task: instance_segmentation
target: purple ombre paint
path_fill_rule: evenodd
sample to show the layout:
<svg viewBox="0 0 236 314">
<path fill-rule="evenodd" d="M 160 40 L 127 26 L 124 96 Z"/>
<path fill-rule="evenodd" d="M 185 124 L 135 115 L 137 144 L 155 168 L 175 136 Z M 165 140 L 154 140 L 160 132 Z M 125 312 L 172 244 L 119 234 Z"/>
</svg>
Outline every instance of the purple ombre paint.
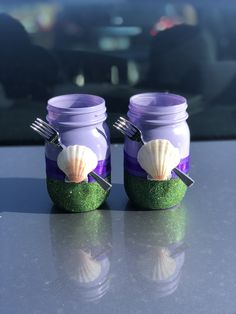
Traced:
<svg viewBox="0 0 236 314">
<path fill-rule="evenodd" d="M 190 137 L 190 133 L 188 125 L 186 121 L 188 115 L 186 111 L 187 107 L 187 103 L 185 98 L 178 95 L 166 93 L 145 93 L 141 94 L 137 94 L 130 98 L 129 110 L 127 115 L 130 121 L 134 123 L 142 132 L 145 143 L 154 139 L 167 139 L 180 150 L 181 161 L 178 168 L 187 173 L 189 170 L 189 159 Z M 126 136 L 124 151 L 125 151 L 124 160 L 124 165 L 125 169 L 129 174 L 143 177 L 145 172 L 139 166 L 137 160 L 137 154 L 142 144 L 129 140 Z"/>
<path fill-rule="evenodd" d="M 98 164 L 95 170 L 96 173 L 104 178 L 110 176 L 111 172 L 110 161 L 110 136 L 108 127 L 105 121 L 107 117 L 106 111 L 105 100 L 102 98 L 94 95 L 82 94 L 72 94 L 55 97 L 48 101 L 47 109 L 48 111 L 47 120 L 53 127 L 59 131 L 60 137 L 62 144 L 66 146 L 79 144 L 86 146 L 93 150 L 97 156 L 98 160 Z M 64 175 L 57 166 L 57 157 L 61 149 L 50 144 L 46 144 L 46 169 L 47 177 L 50 178 L 60 180 L 64 180 Z M 87 180 L 92 183 L 94 180 L 90 175 Z"/>
<path fill-rule="evenodd" d="M 175 147 L 179 149 L 181 161 L 177 167 L 185 173 L 189 173 L 189 158 L 190 134 L 188 126 L 186 122 L 188 115 L 186 111 L 187 105 L 185 98 L 177 95 L 166 93 L 145 93 L 132 96 L 130 99 L 128 114 L 127 114 L 130 121 L 134 123 L 142 132 L 144 142 L 148 142 L 157 139 L 165 139 L 170 141 Z M 162 181 L 152 180 L 148 180 L 148 175 L 140 166 L 137 160 L 137 155 L 142 144 L 131 140 L 126 137 L 124 148 L 124 182 L 125 190 L 130 200 L 136 205 L 145 209 L 163 209 L 170 208 L 181 202 L 186 192 L 187 187 L 173 172 L 171 179 Z"/>
</svg>

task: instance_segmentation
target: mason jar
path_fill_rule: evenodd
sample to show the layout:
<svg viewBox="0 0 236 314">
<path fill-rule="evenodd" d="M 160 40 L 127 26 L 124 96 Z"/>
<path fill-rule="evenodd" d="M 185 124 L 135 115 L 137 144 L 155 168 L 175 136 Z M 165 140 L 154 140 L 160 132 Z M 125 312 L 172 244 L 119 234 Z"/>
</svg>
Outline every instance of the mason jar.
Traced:
<svg viewBox="0 0 236 314">
<path fill-rule="evenodd" d="M 187 174 L 189 170 L 190 140 L 190 133 L 188 125 L 186 121 L 188 115 L 186 111 L 187 107 L 187 103 L 185 98 L 178 95 L 167 93 L 145 93 L 135 95 L 130 98 L 129 109 L 127 115 L 130 121 L 136 125 L 142 132 L 144 143 L 156 139 L 162 139 L 169 140 L 179 150 L 180 156 L 180 162 L 177 168 Z M 137 154 L 142 145 L 141 143 L 133 141 L 126 137 L 124 147 L 124 181 L 126 193 L 132 202 L 144 208 L 151 209 L 162 209 L 172 207 L 180 203 L 184 196 L 187 188 L 185 184 L 172 172 L 170 180 L 162 181 L 149 180 L 147 174 L 139 164 L 137 160 Z"/>
<path fill-rule="evenodd" d="M 106 180 L 110 181 L 111 170 L 110 161 L 110 136 L 108 127 L 105 121 L 107 117 L 105 102 L 103 98 L 94 95 L 82 94 L 73 94 L 54 97 L 48 101 L 47 109 L 48 113 L 46 119 L 59 133 L 61 142 L 63 146 L 80 145 L 88 147 L 96 154 L 98 162 L 94 172 Z M 62 149 L 50 143 L 46 143 L 45 151 L 46 167 L 46 177 L 48 193 L 55 205 L 65 210 L 73 212 L 82 212 L 97 209 L 106 199 L 108 194 L 94 179 L 89 173 L 87 180 L 79 183 L 67 182 L 65 174 L 59 168 L 57 162 L 57 158 Z"/>
</svg>

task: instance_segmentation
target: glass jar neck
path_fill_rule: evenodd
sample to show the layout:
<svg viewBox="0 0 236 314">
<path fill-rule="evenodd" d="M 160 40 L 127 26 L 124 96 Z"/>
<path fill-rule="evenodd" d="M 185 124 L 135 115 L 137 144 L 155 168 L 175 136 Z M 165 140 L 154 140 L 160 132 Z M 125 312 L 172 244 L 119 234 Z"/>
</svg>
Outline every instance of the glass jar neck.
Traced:
<svg viewBox="0 0 236 314">
<path fill-rule="evenodd" d="M 186 111 L 187 107 L 187 103 L 185 98 L 174 94 L 164 93 L 143 93 L 131 97 L 129 107 L 128 116 L 130 120 L 139 124 L 146 125 L 157 125 L 155 126 L 163 125 L 167 125 L 179 123 L 184 121 L 189 117 Z"/>
<path fill-rule="evenodd" d="M 106 120 L 107 116 L 106 111 L 105 100 L 102 98 L 94 95 L 84 94 L 73 94 L 71 95 L 66 95 L 55 97 L 49 100 L 47 108 L 48 112 L 47 119 L 49 123 L 56 127 L 60 127 L 60 126 L 72 128 L 75 127 L 83 127 L 97 124 L 101 123 Z"/>
</svg>

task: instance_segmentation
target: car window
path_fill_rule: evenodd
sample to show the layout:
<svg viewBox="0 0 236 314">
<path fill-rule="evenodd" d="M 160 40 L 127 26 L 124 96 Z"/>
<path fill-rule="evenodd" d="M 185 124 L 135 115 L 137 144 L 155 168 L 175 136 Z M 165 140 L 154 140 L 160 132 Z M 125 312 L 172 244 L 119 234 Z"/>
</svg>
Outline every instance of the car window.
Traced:
<svg viewBox="0 0 236 314">
<path fill-rule="evenodd" d="M 106 100 L 112 142 L 121 142 L 124 138 L 111 126 L 118 117 L 127 113 L 130 96 L 139 93 L 153 91 L 166 91 L 186 96 L 188 103 L 189 123 L 192 140 L 236 139 L 236 89 L 236 30 L 234 26 L 236 14 L 236 4 L 231 0 L 227 6 L 223 2 L 204 1 L 200 5 L 198 1 L 101 1 L 22 1 L 1 1 L 0 6 L 0 120 L 1 127 L 0 145 L 18 145 L 43 144 L 43 140 L 28 127 L 36 117 L 46 118 L 47 99 L 62 94 L 85 93 L 99 95 Z"/>
</svg>

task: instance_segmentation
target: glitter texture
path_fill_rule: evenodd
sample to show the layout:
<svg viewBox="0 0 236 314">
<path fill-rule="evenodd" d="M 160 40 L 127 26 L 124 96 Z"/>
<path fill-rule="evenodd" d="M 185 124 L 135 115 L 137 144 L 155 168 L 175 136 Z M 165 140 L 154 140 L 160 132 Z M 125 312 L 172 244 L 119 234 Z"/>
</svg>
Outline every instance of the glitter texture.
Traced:
<svg viewBox="0 0 236 314">
<path fill-rule="evenodd" d="M 96 209 L 105 201 L 109 194 L 109 192 L 104 191 L 102 187 L 96 182 L 90 183 L 85 182 L 77 183 L 68 183 L 60 180 L 56 180 L 47 178 L 47 187 L 49 195 L 55 205 L 67 211 L 74 212 L 83 212 L 90 211 Z M 105 179 L 109 182 L 109 177 Z"/>
<path fill-rule="evenodd" d="M 147 211 L 136 211 L 135 215 L 129 212 L 125 212 L 125 229 L 129 233 L 129 237 L 133 239 L 133 241 L 137 242 L 146 246 L 166 246 L 183 241 L 185 235 L 186 223 L 186 209 L 183 205 L 179 205 L 167 210 L 161 210 L 155 211 L 151 210 Z"/>
<path fill-rule="evenodd" d="M 130 200 L 140 207 L 148 209 L 163 209 L 170 208 L 180 203 L 184 196 L 187 189 L 186 185 L 178 178 L 165 181 L 155 181 L 149 180 L 139 177 L 130 175 L 125 171 L 124 175 L 124 179 L 125 189 L 128 196 Z"/>
<path fill-rule="evenodd" d="M 65 241 L 67 241 L 66 246 L 68 249 L 73 248 L 73 250 L 78 249 L 92 248 L 97 247 L 107 247 L 111 240 L 111 216 L 109 211 L 93 210 L 95 211 L 85 212 L 78 215 L 74 214 L 63 216 L 65 215 L 51 215 L 50 221 L 51 227 L 52 238 L 55 246 L 59 249 L 62 247 L 62 251 L 65 246 Z"/>
</svg>

